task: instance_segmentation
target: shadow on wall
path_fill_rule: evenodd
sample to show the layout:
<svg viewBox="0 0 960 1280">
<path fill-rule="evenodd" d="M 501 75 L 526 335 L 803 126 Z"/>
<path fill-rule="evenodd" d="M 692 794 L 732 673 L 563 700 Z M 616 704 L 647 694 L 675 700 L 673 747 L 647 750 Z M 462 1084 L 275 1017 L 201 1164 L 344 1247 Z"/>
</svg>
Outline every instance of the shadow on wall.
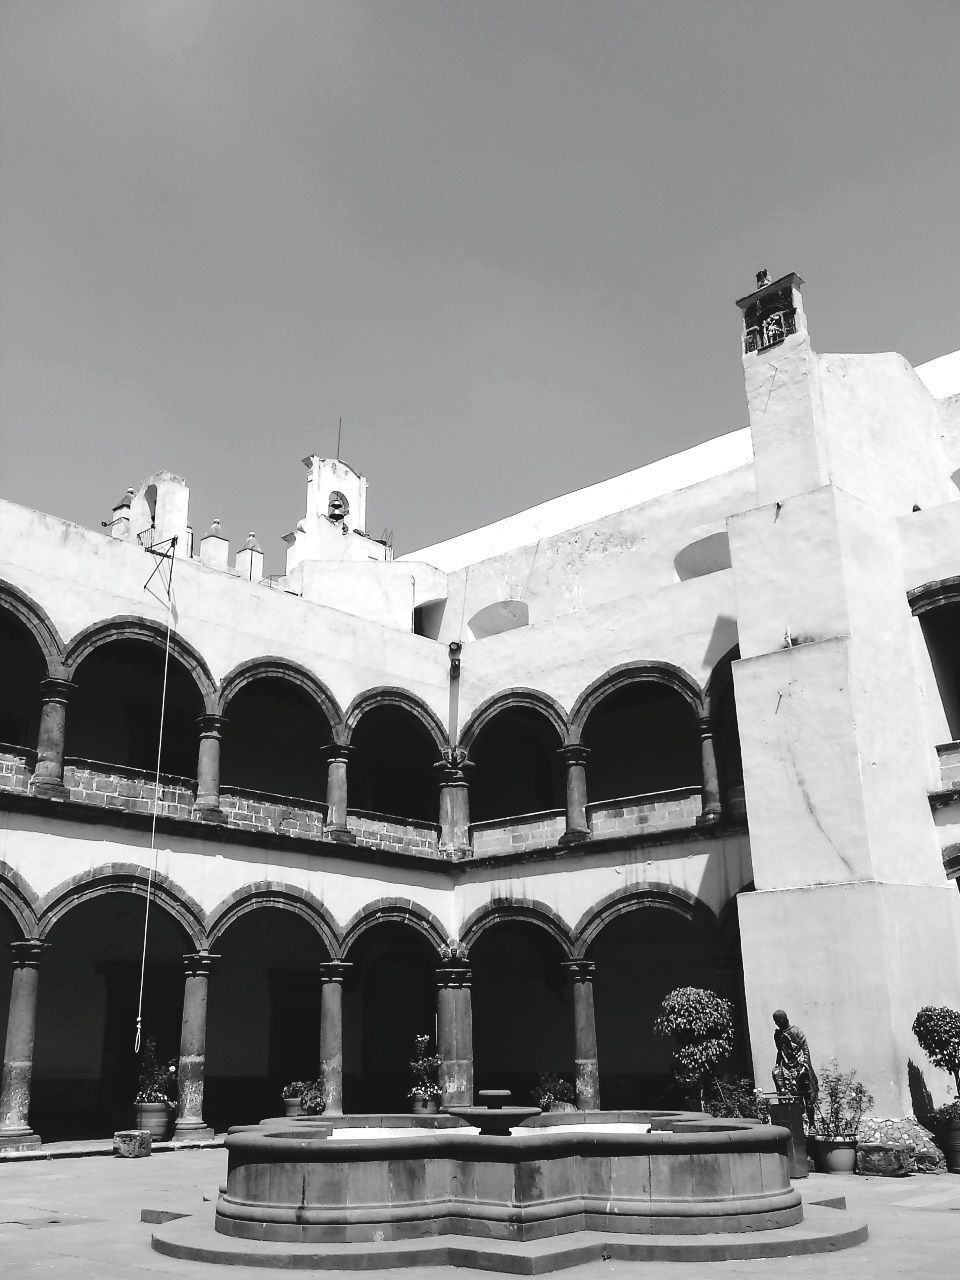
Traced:
<svg viewBox="0 0 960 1280">
<path fill-rule="evenodd" d="M 674 568 L 679 582 L 707 575 L 731 567 L 731 560 L 728 536 L 723 530 L 707 536 L 689 544 L 678 553 L 674 560 Z"/>
<path fill-rule="evenodd" d="M 528 625 L 529 621 L 529 607 L 525 602 L 517 600 L 506 600 L 489 605 L 480 610 L 471 617 L 468 623 L 468 628 L 471 638 L 480 639 L 495 635 L 509 630 Z"/>
</svg>

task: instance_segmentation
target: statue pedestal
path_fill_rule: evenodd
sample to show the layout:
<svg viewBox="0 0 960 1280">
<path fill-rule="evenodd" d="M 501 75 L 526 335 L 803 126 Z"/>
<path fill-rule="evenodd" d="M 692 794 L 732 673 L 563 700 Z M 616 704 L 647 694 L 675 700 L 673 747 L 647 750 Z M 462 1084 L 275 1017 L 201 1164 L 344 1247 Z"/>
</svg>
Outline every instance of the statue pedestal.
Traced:
<svg viewBox="0 0 960 1280">
<path fill-rule="evenodd" d="M 808 1176 L 809 1169 L 804 1128 L 804 1110 L 802 1102 L 798 1099 L 770 1101 L 771 1123 L 788 1129 L 791 1135 L 789 1149 L 791 1179 L 804 1178 Z"/>
</svg>

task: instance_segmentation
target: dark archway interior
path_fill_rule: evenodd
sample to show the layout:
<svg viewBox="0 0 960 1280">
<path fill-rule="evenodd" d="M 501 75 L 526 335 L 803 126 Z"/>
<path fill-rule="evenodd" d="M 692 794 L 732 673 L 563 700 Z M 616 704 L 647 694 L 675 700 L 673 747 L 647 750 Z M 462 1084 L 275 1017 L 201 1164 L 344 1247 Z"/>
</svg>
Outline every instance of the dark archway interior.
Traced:
<svg viewBox="0 0 960 1280">
<path fill-rule="evenodd" d="M 39 726 L 41 699 L 40 684 L 47 674 L 46 665 L 39 647 L 27 627 L 11 614 L 0 609 L 0 743 L 36 749 Z"/>
<path fill-rule="evenodd" d="M 424 937 L 412 928 L 392 921 L 368 929 L 351 948 L 346 958 L 354 966 L 344 985 L 344 1108 L 350 1112 L 408 1112 L 412 1108 L 406 1093 L 412 1083 L 408 1063 L 413 1056 L 415 1035 L 428 1034 L 433 1045 L 436 1041 L 436 969 L 439 957 Z"/>
<path fill-rule="evenodd" d="M 260 906 L 240 917 L 217 938 L 214 948 L 221 958 L 209 983 L 205 1115 L 216 1130 L 237 1123 L 258 1123 L 261 1119 L 282 1114 L 281 1088 L 290 1081 L 315 1079 L 319 1072 L 321 985 L 318 965 L 329 958 L 317 932 L 307 920 L 284 908 Z"/>
<path fill-rule="evenodd" d="M 66 755 L 131 768 L 150 774 L 156 769 L 161 716 L 165 650 L 143 640 L 117 640 L 103 644 L 82 660 L 75 674 L 75 689 L 67 712 Z M 193 678 L 171 652 L 168 669 L 161 766 L 162 772 L 188 779 L 196 777 L 198 738 L 197 720 L 203 711 L 203 698 Z"/>
<path fill-rule="evenodd" d="M 472 821 L 482 821 L 562 808 L 564 803 L 562 764 L 558 754 L 560 743 L 556 732 L 544 716 L 529 707 L 504 708 L 492 717 L 479 732 L 470 749 L 470 758 L 476 769 L 470 776 L 470 804 Z"/>
<path fill-rule="evenodd" d="M 710 989 L 733 1001 L 739 1030 L 738 1043 L 743 1045 L 744 1021 L 741 1001 L 742 981 L 725 949 L 721 947 L 716 928 L 662 906 L 651 905 L 631 909 L 605 926 L 591 947 L 588 955 L 596 964 L 594 988 L 602 1103 L 605 1108 L 643 1108 L 684 1105 L 671 1084 L 671 1042 L 654 1034 L 653 1025 L 664 997 L 678 987 L 692 986 Z M 746 1070 L 741 1051 L 731 1063 L 731 1070 L 741 1073 Z"/>
<path fill-rule="evenodd" d="M 729 680 L 713 698 L 711 721 L 722 806 L 726 809 L 729 805 L 731 790 L 740 790 L 743 786 L 743 767 L 733 681 Z"/>
<path fill-rule="evenodd" d="M 14 917 L 6 907 L 0 904 L 0 979 L 0 1043 L 5 1043 L 11 986 L 10 972 L 11 962 L 10 944 L 22 940 L 23 936 Z"/>
<path fill-rule="evenodd" d="M 960 738 L 960 603 L 951 603 L 927 611 L 920 615 L 920 621 L 941 699 L 951 738 L 954 742 Z"/>
<path fill-rule="evenodd" d="M 617 690 L 602 700 L 589 716 L 580 739 L 591 753 L 586 766 L 589 801 L 611 800 L 701 784 L 699 732 L 696 717 L 691 706 L 683 696 L 668 686 L 650 681 L 640 681 Z"/>
<path fill-rule="evenodd" d="M 432 768 L 440 756 L 433 737 L 413 713 L 400 707 L 386 705 L 372 708 L 358 722 L 350 740 L 354 749 L 349 766 L 349 808 L 409 819 L 436 822 L 438 815 L 438 782 Z"/>
<path fill-rule="evenodd" d="M 565 957 L 559 944 L 542 928 L 523 922 L 505 922 L 486 929 L 471 949 L 470 959 L 473 975 L 473 1011 L 475 1088 L 509 1088 L 516 1102 L 530 1101 L 541 1073 L 552 1071 L 574 1082 L 574 1055 L 572 993 L 562 963 Z"/>
<path fill-rule="evenodd" d="M 138 1064 L 134 1048 L 145 904 L 145 897 L 132 893 L 115 892 L 92 898 L 71 909 L 50 931 L 40 968 L 31 1123 L 45 1141 L 69 1137 L 104 1137 L 133 1123 Z M 161 1061 L 175 1058 L 179 1051 L 183 990 L 183 955 L 195 949 L 181 926 L 154 900 L 150 910 L 143 1009 L 143 1034 L 155 1039 Z"/>
<path fill-rule="evenodd" d="M 330 726 L 320 706 L 299 686 L 281 679 L 264 676 L 243 686 L 227 705 L 221 752 L 221 784 L 321 802 L 326 798 L 326 766 L 323 749 L 331 740 Z"/>
</svg>

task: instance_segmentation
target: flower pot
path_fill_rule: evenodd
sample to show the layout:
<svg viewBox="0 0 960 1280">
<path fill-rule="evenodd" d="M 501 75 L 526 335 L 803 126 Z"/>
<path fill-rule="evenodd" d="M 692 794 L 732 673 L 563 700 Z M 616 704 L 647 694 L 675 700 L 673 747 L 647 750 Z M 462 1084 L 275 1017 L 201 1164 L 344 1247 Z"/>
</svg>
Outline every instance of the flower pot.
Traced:
<svg viewBox="0 0 960 1280">
<path fill-rule="evenodd" d="M 418 1096 L 412 1097 L 412 1110 L 414 1114 L 437 1114 L 439 1111 L 439 1098 L 435 1096 L 425 1098 Z"/>
<path fill-rule="evenodd" d="M 854 1173 L 856 1160 L 856 1139 L 847 1137 L 843 1138 L 827 1138 L 811 1134 L 807 1139 L 818 1171 L 826 1173 Z"/>
<path fill-rule="evenodd" d="M 944 1127 L 941 1136 L 941 1143 L 945 1158 L 948 1171 L 955 1173 L 960 1173 L 960 1120 L 953 1120 Z"/>
<path fill-rule="evenodd" d="M 295 1097 L 283 1098 L 284 1117 L 289 1118 L 299 1115 L 301 1104 L 301 1096 L 293 1096 Z"/>
<path fill-rule="evenodd" d="M 149 1131 L 153 1138 L 164 1140 L 167 1136 L 169 1124 L 169 1112 L 167 1104 L 163 1102 L 145 1102 L 136 1104 L 136 1122 L 137 1128 Z"/>
</svg>

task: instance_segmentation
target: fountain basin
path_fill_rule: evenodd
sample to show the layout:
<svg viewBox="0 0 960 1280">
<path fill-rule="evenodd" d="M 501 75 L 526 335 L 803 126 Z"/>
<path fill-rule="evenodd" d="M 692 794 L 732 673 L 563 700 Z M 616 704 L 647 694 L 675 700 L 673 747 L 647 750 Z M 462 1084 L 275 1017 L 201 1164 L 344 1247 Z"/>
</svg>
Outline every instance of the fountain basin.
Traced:
<svg viewBox="0 0 960 1280">
<path fill-rule="evenodd" d="M 358 1139 L 328 1136 L 330 1124 L 244 1129 L 227 1135 L 228 1179 L 216 1206 L 215 1231 L 241 1239 L 301 1243 L 363 1243 L 451 1235 L 526 1242 L 576 1231 L 679 1235 L 770 1230 L 801 1222 L 802 1200 L 789 1181 L 787 1129 L 741 1121 L 716 1121 L 701 1115 L 654 1116 L 655 1130 L 620 1132 L 585 1124 L 528 1128 L 522 1136 L 482 1137 L 462 1129 L 412 1130 L 401 1136 Z"/>
</svg>

